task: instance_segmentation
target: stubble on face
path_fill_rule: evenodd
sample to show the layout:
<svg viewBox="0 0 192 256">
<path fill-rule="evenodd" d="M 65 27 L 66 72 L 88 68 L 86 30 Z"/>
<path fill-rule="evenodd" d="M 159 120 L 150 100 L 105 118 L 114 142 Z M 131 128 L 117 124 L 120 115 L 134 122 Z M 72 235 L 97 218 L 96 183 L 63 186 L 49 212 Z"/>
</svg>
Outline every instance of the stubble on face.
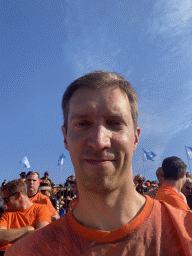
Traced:
<svg viewBox="0 0 192 256">
<path fill-rule="evenodd" d="M 66 135 L 64 131 L 66 149 L 69 150 L 76 174 L 77 180 L 79 180 L 79 186 L 83 189 L 94 192 L 95 191 L 103 193 L 114 190 L 127 181 L 128 176 L 132 175 L 132 168 L 131 164 L 132 160 L 133 152 L 136 148 L 140 130 L 134 131 L 130 107 L 127 95 L 118 88 L 108 88 L 97 90 L 99 91 L 80 89 L 75 92 L 70 101 L 69 115 L 68 120 L 68 131 Z"/>
<path fill-rule="evenodd" d="M 39 184 L 39 180 L 37 176 L 35 175 L 29 175 L 26 180 L 27 188 L 28 196 L 32 196 L 36 194 L 38 191 Z"/>
</svg>

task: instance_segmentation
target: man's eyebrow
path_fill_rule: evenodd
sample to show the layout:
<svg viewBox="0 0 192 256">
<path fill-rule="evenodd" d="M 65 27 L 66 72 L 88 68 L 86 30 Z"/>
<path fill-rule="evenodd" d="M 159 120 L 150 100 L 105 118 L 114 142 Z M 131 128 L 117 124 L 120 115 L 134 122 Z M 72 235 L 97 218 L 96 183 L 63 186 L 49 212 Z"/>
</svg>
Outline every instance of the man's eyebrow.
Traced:
<svg viewBox="0 0 192 256">
<path fill-rule="evenodd" d="M 83 119 L 88 117 L 91 115 L 85 114 L 76 114 L 72 115 L 69 119 L 71 120 L 78 119 Z"/>
<path fill-rule="evenodd" d="M 116 112 L 108 114 L 106 111 L 106 115 L 105 113 L 104 117 L 110 118 L 108 119 L 112 118 L 117 119 L 121 119 L 127 116 L 125 115 L 127 114 L 120 114 Z M 70 122 L 71 120 L 73 121 L 75 119 L 83 119 L 90 118 L 91 114 L 75 114 L 73 115 L 69 118 Z"/>
</svg>

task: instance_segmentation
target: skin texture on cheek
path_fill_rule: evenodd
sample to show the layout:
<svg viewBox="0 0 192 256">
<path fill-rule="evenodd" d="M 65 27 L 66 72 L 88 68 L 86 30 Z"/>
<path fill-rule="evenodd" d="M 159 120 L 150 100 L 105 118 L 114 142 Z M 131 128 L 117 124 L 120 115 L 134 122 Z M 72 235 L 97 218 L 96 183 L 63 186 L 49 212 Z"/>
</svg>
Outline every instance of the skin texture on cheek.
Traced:
<svg viewBox="0 0 192 256">
<path fill-rule="evenodd" d="M 133 123 L 127 96 L 118 89 L 114 90 L 110 89 L 102 89 L 99 94 L 91 90 L 81 90 L 81 93 L 73 95 L 70 103 L 68 125 L 68 130 L 66 135 L 65 128 L 61 127 L 64 134 L 65 149 L 69 150 L 71 158 L 76 174 L 77 180 L 80 179 L 85 186 L 89 185 L 89 188 L 96 186 L 103 186 L 103 190 L 113 186 L 118 186 L 127 176 L 127 172 L 131 172 L 131 164 L 133 153 L 137 146 L 140 129 L 138 128 L 135 134 L 133 127 Z M 85 108 L 85 98 L 87 106 Z"/>
</svg>

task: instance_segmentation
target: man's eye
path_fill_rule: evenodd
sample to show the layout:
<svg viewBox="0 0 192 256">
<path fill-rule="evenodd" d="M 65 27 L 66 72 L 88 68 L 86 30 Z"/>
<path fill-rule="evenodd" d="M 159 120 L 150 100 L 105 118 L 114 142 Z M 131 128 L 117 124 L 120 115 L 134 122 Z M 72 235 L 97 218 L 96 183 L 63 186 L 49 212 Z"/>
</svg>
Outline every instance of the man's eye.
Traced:
<svg viewBox="0 0 192 256">
<path fill-rule="evenodd" d="M 121 121 L 113 120 L 109 121 L 108 120 L 108 125 L 115 126 L 119 126 L 123 123 Z"/>
<path fill-rule="evenodd" d="M 90 125 L 89 122 L 83 121 L 81 122 L 79 122 L 75 125 L 78 127 L 86 127 Z"/>
</svg>

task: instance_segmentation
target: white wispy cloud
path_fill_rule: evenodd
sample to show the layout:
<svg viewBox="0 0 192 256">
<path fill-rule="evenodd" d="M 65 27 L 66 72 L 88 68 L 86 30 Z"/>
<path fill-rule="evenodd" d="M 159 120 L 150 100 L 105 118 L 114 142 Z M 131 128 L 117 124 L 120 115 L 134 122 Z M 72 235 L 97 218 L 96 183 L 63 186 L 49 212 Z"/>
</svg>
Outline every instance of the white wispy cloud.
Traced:
<svg viewBox="0 0 192 256">
<path fill-rule="evenodd" d="M 183 35 L 184 31 L 188 33 L 187 28 L 191 25 L 192 21 L 192 3 L 191 1 L 181 0 L 159 0 L 155 5 L 152 12 L 151 17 L 148 21 L 148 32 L 158 34 L 163 34 L 163 35 L 167 34 L 167 36 Z"/>
<path fill-rule="evenodd" d="M 162 134 L 164 138 L 169 138 L 183 129 L 190 123 L 192 108 L 192 82 L 192 73 L 191 75 L 192 62 L 191 58 L 192 54 L 192 37 L 191 33 L 192 21 L 192 1 L 180 0 L 158 0 L 154 6 L 151 15 L 148 20 L 147 25 L 148 26 L 147 33 L 150 37 L 151 41 L 164 51 L 158 61 L 158 65 L 142 80 L 152 83 L 154 86 L 151 91 L 148 86 L 142 90 L 141 96 L 143 99 L 141 109 L 145 111 L 141 120 L 147 135 L 152 132 Z M 145 125 L 146 117 L 148 118 L 149 123 L 153 124 L 156 118 L 155 130 L 153 125 Z M 153 103 L 155 108 L 150 109 Z"/>
</svg>

